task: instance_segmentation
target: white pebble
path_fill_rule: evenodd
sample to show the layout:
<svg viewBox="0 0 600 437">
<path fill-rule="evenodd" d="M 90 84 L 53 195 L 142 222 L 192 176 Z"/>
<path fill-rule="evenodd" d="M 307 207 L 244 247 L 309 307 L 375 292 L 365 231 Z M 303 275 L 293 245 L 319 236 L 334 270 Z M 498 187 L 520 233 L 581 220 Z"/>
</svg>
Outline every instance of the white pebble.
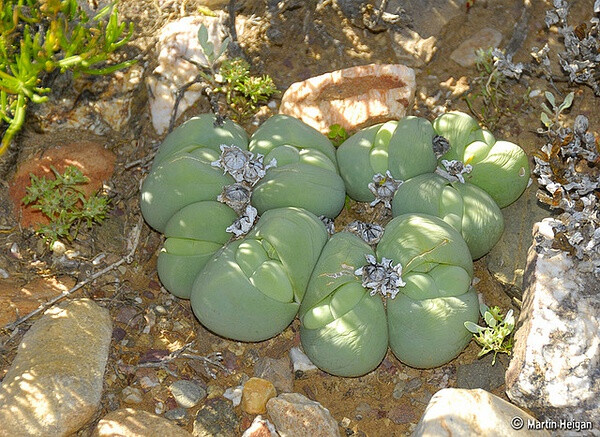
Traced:
<svg viewBox="0 0 600 437">
<path fill-rule="evenodd" d="M 299 370 L 305 372 L 315 370 L 317 370 L 317 368 L 299 347 L 294 347 L 289 351 L 289 355 L 293 365 L 294 372 Z"/>
<path fill-rule="evenodd" d="M 233 407 L 237 407 L 241 402 L 243 389 L 243 385 L 239 385 L 239 386 L 227 388 L 223 394 L 223 397 L 232 401 Z"/>
</svg>

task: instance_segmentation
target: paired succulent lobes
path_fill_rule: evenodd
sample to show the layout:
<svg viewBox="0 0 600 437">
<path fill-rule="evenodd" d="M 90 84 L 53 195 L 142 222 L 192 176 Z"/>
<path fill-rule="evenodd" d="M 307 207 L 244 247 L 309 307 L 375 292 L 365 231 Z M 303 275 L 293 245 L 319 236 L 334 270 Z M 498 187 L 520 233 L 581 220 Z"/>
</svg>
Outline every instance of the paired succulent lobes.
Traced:
<svg viewBox="0 0 600 437">
<path fill-rule="evenodd" d="M 529 169 L 526 156 L 516 144 L 496 140 L 467 114 L 449 113 L 431 122 L 414 116 L 365 128 L 345 141 L 337 151 L 325 136 L 291 116 L 279 115 L 268 119 L 249 140 L 242 128 L 231 121 L 216 126 L 214 116 L 206 114 L 189 120 L 167 136 L 157 153 L 154 164 L 142 187 L 141 209 L 147 223 L 167 236 L 158 259 L 158 274 L 164 286 L 178 297 L 190 299 L 195 314 L 205 326 L 221 336 L 241 341 L 261 341 L 278 334 L 299 314 L 302 344 L 308 356 L 319 368 L 339 376 L 359 376 L 377 368 L 389 346 L 400 361 L 414 367 L 436 367 L 456 357 L 471 338 L 463 323 L 478 320 L 478 299 L 471 285 L 473 272 L 472 261 L 488 252 L 502 234 L 503 222 L 499 207 L 513 202 L 527 185 Z M 343 207 L 346 193 L 357 201 L 383 201 L 395 217 L 386 228 L 375 250 L 354 234 L 342 231 L 330 237 L 320 217 L 335 218 Z"/>
<path fill-rule="evenodd" d="M 209 261 L 199 274 L 191 292 L 191 303 L 195 314 L 204 325 L 219 335 L 241 341 L 262 341 L 280 333 L 296 316 L 312 271 L 327 240 L 327 233 L 323 224 L 314 214 L 300 208 L 281 208 L 265 212 L 251 232 L 245 237 L 229 244 Z"/>
<path fill-rule="evenodd" d="M 486 191 L 495 201 L 500 208 L 504 208 L 519 198 L 529 183 L 530 171 L 528 159 L 524 151 L 517 145 L 507 141 L 497 141 L 489 131 L 480 128 L 476 121 L 468 115 L 460 112 L 451 112 L 440 116 L 434 121 L 433 126 L 436 133 L 444 137 L 450 142 L 451 148 L 441 159 L 462 161 L 463 163 L 472 165 L 473 169 L 471 173 L 467 175 L 466 180 Z"/>
<path fill-rule="evenodd" d="M 366 128 L 360 131 L 349 138 L 338 148 L 337 154 L 341 175 L 346 185 L 346 190 L 349 196 L 355 200 L 363 202 L 372 202 L 375 197 L 368 187 L 376 174 L 385 174 L 388 170 L 395 179 L 405 180 L 423 173 L 433 172 L 436 167 L 436 159 L 432 147 L 432 141 L 435 134 L 430 122 L 422 118 L 409 116 L 397 121 L 391 121 Z"/>
<path fill-rule="evenodd" d="M 460 232 L 467 244 L 474 260 L 489 252 L 501 237 L 504 227 L 504 221 L 500 209 L 494 201 L 485 191 L 470 183 L 451 182 L 439 175 L 431 173 L 426 173 L 410 179 L 402 184 L 397 191 L 392 202 L 392 214 L 396 216 L 412 212 L 428 214 L 440 218 Z"/>
</svg>

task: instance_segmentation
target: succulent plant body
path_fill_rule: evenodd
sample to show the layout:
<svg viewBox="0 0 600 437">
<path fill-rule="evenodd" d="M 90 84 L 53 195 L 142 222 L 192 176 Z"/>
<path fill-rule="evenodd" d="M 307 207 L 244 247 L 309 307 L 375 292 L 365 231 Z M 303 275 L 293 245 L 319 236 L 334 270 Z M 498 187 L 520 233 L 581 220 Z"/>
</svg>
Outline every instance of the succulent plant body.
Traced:
<svg viewBox="0 0 600 437">
<path fill-rule="evenodd" d="M 429 214 L 440 218 L 457 230 L 465 240 L 474 260 L 488 253 L 501 237 L 504 227 L 504 222 L 501 210 L 491 197 L 482 189 L 470 183 L 452 182 L 437 174 L 427 173 L 415 177 L 402 184 L 396 192 L 392 205 L 392 211 L 394 216 L 413 212 Z"/>
<path fill-rule="evenodd" d="M 366 128 L 348 138 L 337 150 L 337 156 L 341 175 L 346 185 L 346 191 L 352 199 L 363 202 L 371 202 L 375 200 L 375 196 L 368 186 L 376 174 L 385 175 L 388 171 L 394 179 L 402 181 L 423 173 L 429 173 L 434 171 L 436 167 L 436 158 L 433 150 L 432 143 L 435 133 L 430 122 L 422 118 L 409 116 L 397 121 L 391 121 Z"/>
<path fill-rule="evenodd" d="M 506 141 L 497 141 L 489 131 L 480 128 L 475 119 L 464 113 L 458 112 L 451 112 L 442 115 L 434 120 L 433 125 L 436 134 L 442 136 L 448 140 L 451 148 L 439 159 L 448 161 L 455 160 L 472 166 L 472 171 L 464 176 L 465 180 L 485 190 L 496 202 L 500 208 L 504 208 L 516 200 L 523 192 L 529 183 L 530 175 L 530 169 L 528 159 L 524 151 L 516 144 Z"/>
<path fill-rule="evenodd" d="M 477 322 L 479 304 L 471 282 L 473 274 L 472 258 L 483 256 L 498 241 L 504 227 L 500 207 L 512 203 L 525 187 L 529 177 L 527 158 L 518 146 L 497 140 L 465 114 L 455 113 L 442 115 L 433 123 L 414 116 L 369 127 L 348 138 L 336 151 L 327 137 L 295 118 L 282 115 L 271 117 L 249 139 L 241 127 L 229 121 L 218 127 L 213 115 L 205 114 L 190 120 L 170 133 L 159 148 L 151 171 L 142 185 L 141 210 L 148 224 L 167 236 L 158 260 L 158 274 L 164 286 L 177 297 L 188 298 L 199 321 L 218 335 L 240 341 L 262 341 L 280 333 L 298 314 L 301 322 L 301 340 L 308 357 L 323 370 L 339 376 L 359 376 L 372 370 L 381 362 L 389 346 L 400 361 L 419 369 L 438 366 L 457 356 L 471 338 L 464 322 Z M 343 209 L 346 193 L 355 200 L 383 204 L 396 216 L 384 229 L 376 223 L 352 222 L 345 231 L 335 233 L 332 219 Z"/>
</svg>

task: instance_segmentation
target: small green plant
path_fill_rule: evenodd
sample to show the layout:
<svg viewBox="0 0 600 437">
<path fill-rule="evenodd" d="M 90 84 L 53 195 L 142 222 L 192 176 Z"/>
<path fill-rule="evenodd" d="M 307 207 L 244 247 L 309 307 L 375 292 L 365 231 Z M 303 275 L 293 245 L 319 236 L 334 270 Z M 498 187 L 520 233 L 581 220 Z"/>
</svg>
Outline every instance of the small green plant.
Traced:
<svg viewBox="0 0 600 437">
<path fill-rule="evenodd" d="M 540 115 L 540 120 L 548 130 L 552 130 L 553 126 L 558 125 L 561 113 L 572 105 L 574 97 L 574 92 L 569 93 L 565 98 L 561 104 L 557 104 L 555 97 L 550 91 L 545 91 L 545 97 L 550 104 L 552 109 L 550 109 L 544 102 L 541 105 L 543 111 Z M 548 132 L 539 127 L 538 133 L 543 133 Z"/>
<path fill-rule="evenodd" d="M 480 75 L 471 81 L 476 86 L 474 91 L 468 94 L 464 99 L 471 113 L 484 125 L 490 130 L 494 130 L 503 117 L 511 115 L 529 106 L 529 89 L 525 90 L 524 94 L 520 97 L 506 91 L 509 78 L 506 74 L 513 75 L 510 70 L 502 68 L 504 64 L 498 63 L 498 56 L 504 56 L 499 52 L 491 48 L 487 50 L 479 49 L 477 53 L 476 67 Z"/>
<path fill-rule="evenodd" d="M 133 24 L 119 23 L 117 8 L 110 4 L 91 19 L 78 5 L 77 0 L 8 0 L 0 3 L 0 119 L 5 125 L 0 146 L 0 156 L 6 151 L 12 139 L 20 130 L 25 120 L 25 113 L 28 102 L 39 103 L 46 101 L 50 89 L 42 86 L 43 76 L 57 69 L 62 73 L 70 69 L 75 75 L 82 74 L 104 75 L 129 66 L 137 61 L 131 60 L 108 66 L 103 65 L 111 53 L 127 43 L 133 32 Z"/>
<path fill-rule="evenodd" d="M 275 85 L 271 78 L 267 74 L 260 77 L 250 76 L 250 67 L 248 63 L 240 58 L 224 60 L 215 78 L 220 84 L 214 91 L 223 93 L 226 97 L 226 103 L 233 111 L 237 120 L 242 120 L 251 116 L 256 113 L 260 104 L 266 103 L 271 96 L 277 92 Z"/>
<path fill-rule="evenodd" d="M 39 210 L 50 220 L 49 224 L 41 226 L 35 231 L 42 236 L 49 245 L 62 238 L 72 241 L 76 237 L 81 225 L 85 224 L 89 228 L 94 223 L 100 223 L 105 219 L 108 208 L 109 199 L 105 196 L 93 195 L 87 199 L 78 186 L 86 183 L 90 180 L 75 166 L 68 166 L 62 175 L 55 168 L 51 167 L 55 179 L 40 178 L 31 174 L 31 183 L 23 200 L 24 205 L 32 204 L 32 208 Z"/>
<path fill-rule="evenodd" d="M 342 126 L 338 124 L 332 124 L 329 128 L 328 138 L 333 142 L 336 147 L 338 147 L 348 138 L 348 134 Z"/>
<path fill-rule="evenodd" d="M 478 355 L 479 358 L 490 352 L 494 352 L 492 363 L 494 365 L 498 353 L 505 353 L 510 355 L 513 344 L 513 340 L 511 335 L 514 329 L 515 321 L 512 309 L 507 312 L 506 316 L 503 316 L 499 307 L 495 306 L 490 308 L 482 302 L 480 305 L 480 313 L 488 327 L 482 327 L 470 321 L 464 322 L 464 326 L 473 334 L 475 340 L 482 348 Z"/>
<path fill-rule="evenodd" d="M 266 103 L 271 96 L 278 92 L 272 79 L 267 74 L 260 77 L 250 76 L 250 65 L 241 58 L 226 59 L 217 67 L 219 61 L 227 49 L 230 41 L 229 36 L 222 42 L 219 50 L 215 51 L 214 45 L 209 39 L 207 27 L 201 25 L 198 32 L 198 40 L 205 56 L 208 67 L 204 66 L 198 59 L 188 59 L 198 67 L 199 71 L 198 75 L 192 82 L 185 85 L 180 89 L 176 100 L 169 131 L 174 127 L 174 117 L 177 112 L 178 105 L 186 90 L 195 83 L 203 83 L 203 91 L 209 99 L 213 112 L 217 115 L 217 119 L 221 120 L 222 116 L 219 112 L 219 95 L 224 96 L 226 105 L 229 109 L 231 118 L 237 121 L 241 121 L 250 117 L 256 113 L 260 105 Z"/>
</svg>

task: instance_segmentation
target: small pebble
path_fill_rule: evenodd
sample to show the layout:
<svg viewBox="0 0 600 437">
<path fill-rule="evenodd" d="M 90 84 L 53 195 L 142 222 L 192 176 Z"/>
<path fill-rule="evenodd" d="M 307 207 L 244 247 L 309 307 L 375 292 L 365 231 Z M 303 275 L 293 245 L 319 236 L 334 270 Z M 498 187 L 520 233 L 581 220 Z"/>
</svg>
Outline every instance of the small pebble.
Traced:
<svg viewBox="0 0 600 437">
<path fill-rule="evenodd" d="M 418 389 L 422 385 L 422 381 L 418 378 L 412 378 L 406 385 L 406 390 L 409 391 L 413 391 Z"/>
<path fill-rule="evenodd" d="M 159 314 L 166 314 L 167 312 L 167 311 L 162 305 L 158 305 L 155 307 L 155 311 Z"/>
<path fill-rule="evenodd" d="M 138 404 L 142 402 L 143 398 L 142 392 L 140 389 L 129 386 L 122 389 L 123 402 L 131 404 Z"/>
<path fill-rule="evenodd" d="M 242 401 L 241 403 L 243 411 L 249 414 L 262 414 L 266 413 L 266 405 L 268 400 L 277 396 L 276 390 L 274 386 L 270 381 L 260 378 L 252 377 L 244 385 L 242 393 Z"/>
<path fill-rule="evenodd" d="M 199 401 L 204 398 L 207 394 L 206 390 L 196 382 L 187 380 L 181 380 L 173 382 L 169 388 L 179 406 L 186 408 L 191 408 L 198 404 Z"/>
<path fill-rule="evenodd" d="M 6 270 L 0 268 L 0 277 L 4 279 L 8 279 L 10 275 L 8 273 Z"/>
<path fill-rule="evenodd" d="M 118 271 L 123 275 L 125 274 L 127 270 L 126 267 L 121 265 L 121 266 L 118 267 Z"/>
<path fill-rule="evenodd" d="M 182 424 L 188 421 L 189 417 L 186 408 L 180 407 L 167 411 L 164 415 L 165 418 L 179 423 Z"/>
<path fill-rule="evenodd" d="M 395 386 L 393 392 L 393 398 L 396 399 L 401 399 L 406 389 L 407 385 L 405 381 L 399 381 Z"/>
<path fill-rule="evenodd" d="M 158 380 L 154 380 L 147 376 L 143 376 L 145 377 L 140 378 L 139 383 L 143 390 L 147 390 L 151 388 L 159 385 L 159 384 Z"/>
<path fill-rule="evenodd" d="M 92 264 L 95 266 L 99 265 L 106 256 L 106 254 L 104 253 L 102 253 L 98 255 L 92 260 Z"/>
<path fill-rule="evenodd" d="M 136 303 L 140 304 L 144 301 L 139 297 L 136 297 L 134 300 Z"/>
<path fill-rule="evenodd" d="M 63 255 L 66 251 L 67 249 L 63 242 L 57 240 L 52 244 L 51 249 L 52 250 L 54 255 L 59 256 Z"/>
<path fill-rule="evenodd" d="M 158 401 L 155 406 L 155 413 L 158 415 L 162 414 L 164 412 L 165 408 L 164 403 L 160 401 Z"/>
<path fill-rule="evenodd" d="M 342 427 L 347 428 L 351 423 L 351 419 L 344 417 L 340 423 Z"/>
<path fill-rule="evenodd" d="M 305 372 L 315 370 L 317 370 L 317 368 L 299 347 L 294 347 L 289 351 L 289 355 L 293 365 L 294 372 L 299 371 Z"/>
<path fill-rule="evenodd" d="M 10 248 L 10 253 L 12 257 L 19 259 L 21 259 L 21 256 L 19 247 L 17 243 L 13 243 Z"/>
<path fill-rule="evenodd" d="M 237 407 L 241 402 L 243 389 L 243 385 L 239 385 L 235 387 L 230 387 L 226 389 L 223 395 L 226 399 L 228 399 L 232 402 L 233 406 L 233 407 Z"/>
<path fill-rule="evenodd" d="M 212 384 L 207 387 L 207 398 L 210 399 L 218 397 L 222 395 L 223 395 L 224 391 L 222 387 Z"/>
</svg>

